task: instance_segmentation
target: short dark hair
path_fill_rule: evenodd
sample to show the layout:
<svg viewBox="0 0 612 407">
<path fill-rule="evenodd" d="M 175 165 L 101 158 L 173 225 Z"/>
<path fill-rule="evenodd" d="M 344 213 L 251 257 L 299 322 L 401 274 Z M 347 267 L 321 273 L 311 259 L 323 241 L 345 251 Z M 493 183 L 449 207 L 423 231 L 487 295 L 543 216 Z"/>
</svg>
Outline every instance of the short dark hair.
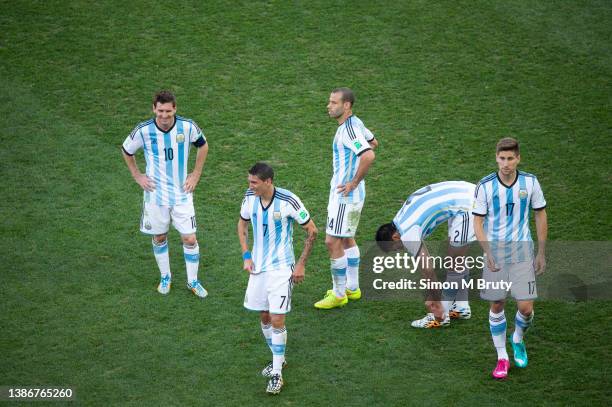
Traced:
<svg viewBox="0 0 612 407">
<path fill-rule="evenodd" d="M 506 137 L 499 140 L 496 146 L 496 154 L 501 152 L 504 151 L 513 151 L 517 156 L 521 154 L 520 153 L 519 142 L 515 139 L 510 137 Z"/>
<path fill-rule="evenodd" d="M 171 92 L 167 90 L 163 90 L 156 93 L 153 98 L 153 106 L 156 106 L 158 102 L 159 103 L 162 104 L 167 103 L 171 103 L 175 108 L 176 104 L 176 99 L 175 95 Z"/>
<path fill-rule="evenodd" d="M 376 233 L 375 239 L 380 249 L 386 252 L 388 252 L 390 248 L 388 242 L 392 241 L 393 234 L 397 232 L 397 228 L 393 222 L 384 224 L 379 227 Z"/>
<path fill-rule="evenodd" d="M 354 93 L 350 88 L 346 87 L 340 87 L 333 90 L 332 93 L 341 93 L 341 98 L 343 102 L 350 102 L 351 106 L 353 106 L 355 99 Z"/>
<path fill-rule="evenodd" d="M 274 176 L 274 172 L 271 166 L 263 162 L 258 162 L 248 171 L 250 175 L 257 176 L 260 180 L 265 181 L 269 179 L 273 180 Z"/>
</svg>

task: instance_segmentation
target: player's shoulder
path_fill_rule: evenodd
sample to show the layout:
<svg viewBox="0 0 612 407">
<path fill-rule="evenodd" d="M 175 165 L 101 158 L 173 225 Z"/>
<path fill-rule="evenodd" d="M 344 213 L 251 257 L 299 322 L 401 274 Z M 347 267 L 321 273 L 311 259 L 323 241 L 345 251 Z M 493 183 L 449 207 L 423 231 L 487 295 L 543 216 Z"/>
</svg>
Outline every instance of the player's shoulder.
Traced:
<svg viewBox="0 0 612 407">
<path fill-rule="evenodd" d="M 492 181 L 497 178 L 497 172 L 494 172 L 482 178 L 478 183 L 478 185 L 483 185 Z"/>
<path fill-rule="evenodd" d="M 533 174 L 523 171 L 519 170 L 518 172 L 519 176 L 522 176 L 528 178 L 532 178 L 537 179 L 537 177 Z"/>
<path fill-rule="evenodd" d="M 185 116 L 175 115 L 177 122 L 180 121 L 187 125 L 192 126 L 198 131 L 201 132 L 201 129 L 193 119 L 184 117 Z"/>
<path fill-rule="evenodd" d="M 300 206 L 299 201 L 299 197 L 290 191 L 283 188 L 275 187 L 275 198 L 285 202 L 290 205 L 297 210 Z"/>
<path fill-rule="evenodd" d="M 145 127 L 147 127 L 154 123 L 154 118 L 150 118 L 150 119 L 145 120 L 138 123 L 134 128 L 133 132 L 135 132 Z"/>
<path fill-rule="evenodd" d="M 253 191 L 249 189 L 247 189 L 244 194 L 244 198 L 247 199 L 255 197 L 255 195 Z"/>
</svg>

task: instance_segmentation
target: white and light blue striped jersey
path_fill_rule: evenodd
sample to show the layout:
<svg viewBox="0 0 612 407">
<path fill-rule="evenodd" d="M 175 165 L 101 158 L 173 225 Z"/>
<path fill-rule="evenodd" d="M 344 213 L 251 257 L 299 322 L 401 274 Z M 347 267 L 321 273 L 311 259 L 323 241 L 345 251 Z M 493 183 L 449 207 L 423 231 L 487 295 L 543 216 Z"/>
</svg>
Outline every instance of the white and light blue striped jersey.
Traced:
<svg viewBox="0 0 612 407">
<path fill-rule="evenodd" d="M 358 186 L 345 197 L 337 193 L 336 188 L 352 180 L 358 168 L 361 154 L 371 149 L 368 142 L 374 140 L 374 135 L 364 125 L 360 119 L 353 115 L 337 128 L 333 143 L 333 175 L 330 184 L 332 194 L 338 194 L 338 198 L 341 203 L 351 203 L 363 201 L 365 198 L 365 183 L 363 179 Z"/>
<path fill-rule="evenodd" d="M 404 204 L 393 220 L 394 225 L 397 229 L 406 248 L 415 256 L 420 246 L 420 242 L 432 233 L 438 225 L 459 214 L 469 215 L 473 202 L 475 185 L 464 181 L 447 181 L 426 186 L 418 190 L 408 197 Z"/>
<path fill-rule="evenodd" d="M 136 126 L 123 143 L 123 149 L 126 154 L 133 155 L 143 147 L 146 164 L 146 175 L 154 181 L 155 188 L 153 192 L 144 191 L 144 198 L 146 202 L 150 202 L 162 206 L 172 206 L 176 204 L 192 203 L 192 193 L 184 193 L 183 186 L 188 173 L 187 169 L 189 153 L 191 144 L 197 147 L 201 147 L 206 143 L 206 139 L 201 130 L 192 120 L 176 116 L 174 125 L 171 129 L 165 132 L 158 127 L 154 119 L 143 122 Z"/>
<path fill-rule="evenodd" d="M 484 229 L 496 260 L 503 263 L 513 263 L 533 260 L 533 244 L 529 226 L 529 216 L 530 208 L 541 210 L 547 206 L 540 184 L 535 176 L 519 170 L 513 185 L 506 186 L 499 177 L 497 171 L 483 178 L 476 187 L 474 207 L 471 212 L 476 216 L 484 217 Z M 499 242 L 516 242 L 512 244 L 495 245 Z"/>
<path fill-rule="evenodd" d="M 243 220 L 251 221 L 253 232 L 253 242 L 252 257 L 254 264 L 254 273 L 270 271 L 292 266 L 295 262 L 293 246 L 293 222 L 297 221 L 300 225 L 304 225 L 310 221 L 310 215 L 299 198 L 291 192 L 281 188 L 275 187 L 273 198 L 265 208 L 262 204 L 260 197 L 256 196 L 251 190 L 247 190 L 242 203 L 240 215 Z"/>
</svg>

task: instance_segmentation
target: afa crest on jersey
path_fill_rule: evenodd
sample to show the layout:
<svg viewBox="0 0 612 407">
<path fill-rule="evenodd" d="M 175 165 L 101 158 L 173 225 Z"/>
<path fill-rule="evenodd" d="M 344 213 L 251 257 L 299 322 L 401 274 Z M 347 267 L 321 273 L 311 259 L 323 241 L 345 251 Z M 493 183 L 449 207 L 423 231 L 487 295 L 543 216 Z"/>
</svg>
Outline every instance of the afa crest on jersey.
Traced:
<svg viewBox="0 0 612 407">
<path fill-rule="evenodd" d="M 178 135 L 177 133 L 176 139 L 177 143 L 183 143 L 185 139 L 185 135 L 181 133 L 179 133 Z"/>
<path fill-rule="evenodd" d="M 522 188 L 519 192 L 519 198 L 521 199 L 525 199 L 528 195 L 528 194 L 527 190 L 523 189 Z"/>
</svg>

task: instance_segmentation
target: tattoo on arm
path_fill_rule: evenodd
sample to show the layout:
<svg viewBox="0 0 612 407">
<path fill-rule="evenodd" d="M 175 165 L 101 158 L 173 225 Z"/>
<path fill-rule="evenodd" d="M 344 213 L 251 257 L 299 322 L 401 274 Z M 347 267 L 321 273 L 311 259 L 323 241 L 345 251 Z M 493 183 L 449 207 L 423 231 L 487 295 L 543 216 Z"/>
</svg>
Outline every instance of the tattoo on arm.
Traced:
<svg viewBox="0 0 612 407">
<path fill-rule="evenodd" d="M 316 230 L 309 230 L 308 235 L 305 240 L 304 244 L 304 248 L 298 262 L 303 262 L 301 263 L 306 264 L 306 262 L 312 250 L 316 236 Z"/>
</svg>

